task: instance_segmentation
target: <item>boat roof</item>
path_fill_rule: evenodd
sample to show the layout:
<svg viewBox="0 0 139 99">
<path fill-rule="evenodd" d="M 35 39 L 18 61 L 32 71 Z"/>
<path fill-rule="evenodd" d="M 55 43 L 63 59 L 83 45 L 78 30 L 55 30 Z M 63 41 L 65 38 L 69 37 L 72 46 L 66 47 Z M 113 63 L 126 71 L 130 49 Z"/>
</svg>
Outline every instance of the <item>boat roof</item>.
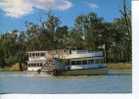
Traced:
<svg viewBox="0 0 139 99">
<path fill-rule="evenodd" d="M 47 53 L 49 51 L 27 51 L 29 52 L 25 52 L 28 53 Z"/>
<path fill-rule="evenodd" d="M 71 59 L 84 58 L 92 58 L 96 57 L 98 59 L 100 58 L 98 57 L 103 58 L 103 52 L 101 51 L 97 51 L 99 52 L 88 52 L 76 53 L 66 54 L 61 57 L 63 59 Z"/>
</svg>

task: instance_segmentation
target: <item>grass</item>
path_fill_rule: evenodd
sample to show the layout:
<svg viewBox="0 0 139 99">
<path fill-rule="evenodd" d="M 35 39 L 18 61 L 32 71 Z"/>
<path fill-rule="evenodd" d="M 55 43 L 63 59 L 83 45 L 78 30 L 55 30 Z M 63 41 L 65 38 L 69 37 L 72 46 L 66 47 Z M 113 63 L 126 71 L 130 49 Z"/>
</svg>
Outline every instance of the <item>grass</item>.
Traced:
<svg viewBox="0 0 139 99">
<path fill-rule="evenodd" d="M 119 70 L 123 69 L 121 70 L 126 69 L 132 69 L 132 64 L 130 63 L 111 63 L 107 64 L 108 68 L 111 69 L 121 69 Z"/>
<path fill-rule="evenodd" d="M 5 66 L 4 68 L 0 68 L 0 71 L 20 71 L 20 67 L 18 63 L 16 64 L 15 64 L 11 66 Z"/>
</svg>

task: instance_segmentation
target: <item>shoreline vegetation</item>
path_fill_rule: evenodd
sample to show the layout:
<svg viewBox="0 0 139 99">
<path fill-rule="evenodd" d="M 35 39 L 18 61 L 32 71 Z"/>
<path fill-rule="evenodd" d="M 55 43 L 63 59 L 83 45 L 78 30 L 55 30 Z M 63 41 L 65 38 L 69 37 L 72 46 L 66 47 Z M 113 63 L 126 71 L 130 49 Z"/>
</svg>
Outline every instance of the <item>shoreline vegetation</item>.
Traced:
<svg viewBox="0 0 139 99">
<path fill-rule="evenodd" d="M 6 66 L 2 67 L 4 68 L 0 67 L 0 72 L 3 71 L 11 71 L 9 72 L 14 71 L 21 71 L 19 64 L 14 64 L 16 65 L 8 66 Z"/>
<path fill-rule="evenodd" d="M 107 66 L 109 70 L 132 70 L 132 64 L 130 63 L 108 63 Z M 21 71 L 22 72 L 20 68 L 19 64 L 16 64 L 12 66 L 5 66 L 4 68 L 0 68 L 0 72 L 5 72 L 3 71 L 7 72 L 9 71 L 10 72 Z"/>
<path fill-rule="evenodd" d="M 63 25 L 61 18 L 56 16 L 53 12 L 49 11 L 45 16 L 47 18 L 38 23 L 29 22 L 25 22 L 25 30 L 23 31 L 16 29 L 12 31 L 0 33 L 0 71 L 18 71 L 21 69 L 25 69 L 20 65 L 25 64 L 27 58 L 25 55 L 26 52 L 31 51 L 39 51 L 56 50 L 60 49 L 77 50 L 99 51 L 103 51 L 105 55 L 106 63 L 111 63 L 107 65 L 109 69 L 128 69 L 133 67 L 129 65 L 126 64 L 128 63 L 132 63 L 132 41 L 131 14 L 131 10 L 129 6 L 128 8 L 127 1 L 128 0 L 123 0 L 122 7 L 118 9 L 120 16 L 113 18 L 112 22 L 108 22 L 104 17 L 100 16 L 95 12 L 92 11 L 85 14 L 78 15 L 76 16 L 72 27 L 71 27 L 67 25 Z M 13 65 L 11 64 L 17 64 L 15 65 L 11 66 Z"/>
</svg>

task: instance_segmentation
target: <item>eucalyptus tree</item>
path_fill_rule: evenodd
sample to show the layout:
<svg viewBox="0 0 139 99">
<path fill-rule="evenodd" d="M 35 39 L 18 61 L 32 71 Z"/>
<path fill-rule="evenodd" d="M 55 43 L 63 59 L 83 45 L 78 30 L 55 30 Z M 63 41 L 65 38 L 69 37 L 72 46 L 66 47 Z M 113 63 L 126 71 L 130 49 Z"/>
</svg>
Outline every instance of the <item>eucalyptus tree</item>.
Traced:
<svg viewBox="0 0 139 99">
<path fill-rule="evenodd" d="M 68 46 L 67 43 L 69 39 L 68 40 L 69 36 L 68 32 L 69 33 L 68 31 L 68 27 L 66 26 L 61 26 L 57 28 L 56 31 L 55 35 L 56 37 L 56 45 L 57 47 L 55 48 L 66 48 Z"/>
<path fill-rule="evenodd" d="M 56 35 L 56 31 L 59 26 L 60 22 L 59 18 L 53 15 L 49 14 L 48 13 L 48 18 L 46 22 L 43 24 L 46 25 L 47 30 L 49 35 L 49 39 L 51 43 L 51 47 L 50 45 L 51 49 L 56 48 L 56 43 L 57 37 L 54 35 Z"/>
<path fill-rule="evenodd" d="M 0 51 L 1 55 L 0 57 L 4 58 L 0 61 L 4 61 L 1 63 L 4 63 L 6 65 L 10 65 L 16 63 L 17 59 L 17 51 L 18 53 L 17 46 L 17 31 L 13 31 L 9 33 L 9 32 L 6 33 L 1 36 L 0 48 L 1 52 Z"/>
<path fill-rule="evenodd" d="M 96 13 L 92 12 L 93 13 L 90 13 L 86 15 L 82 15 L 77 17 L 75 21 L 75 27 L 77 31 L 78 32 L 82 35 L 79 36 L 83 36 L 82 37 L 86 43 L 87 44 L 85 44 L 88 49 L 91 50 L 96 50 L 97 48 L 96 41 L 97 43 L 97 35 L 98 35 L 97 31 L 94 31 L 95 26 L 101 23 L 103 20 L 102 18 L 97 16 Z"/>
<path fill-rule="evenodd" d="M 116 47 L 119 49 L 118 55 L 120 55 L 119 58 L 121 60 L 124 62 L 130 62 L 131 60 L 132 55 L 131 57 L 132 48 L 131 44 L 132 42 L 131 41 L 131 37 L 127 31 L 127 25 L 125 24 L 125 20 L 122 18 L 118 18 L 120 19 L 117 19 L 113 21 L 113 25 L 117 31 L 116 35 L 115 36 Z"/>
<path fill-rule="evenodd" d="M 127 39 L 126 38 L 126 43 L 127 47 L 126 45 L 127 50 L 127 54 L 126 52 L 128 59 L 127 57 L 127 61 L 130 61 L 131 63 L 132 57 L 132 35 L 131 20 L 131 9 L 130 11 L 131 7 L 126 3 L 128 3 L 127 0 L 123 0 L 123 5 L 121 11 L 120 9 L 121 15 L 121 20 L 122 20 L 125 27 L 126 28 L 125 31 Z"/>
<path fill-rule="evenodd" d="M 30 23 L 26 23 L 26 28 L 25 35 L 27 42 L 26 41 L 27 47 L 26 51 L 27 50 L 38 50 L 40 48 L 39 45 L 40 47 L 39 42 L 39 38 L 40 32 L 39 25 L 37 25 L 33 23 L 29 22 Z"/>
</svg>

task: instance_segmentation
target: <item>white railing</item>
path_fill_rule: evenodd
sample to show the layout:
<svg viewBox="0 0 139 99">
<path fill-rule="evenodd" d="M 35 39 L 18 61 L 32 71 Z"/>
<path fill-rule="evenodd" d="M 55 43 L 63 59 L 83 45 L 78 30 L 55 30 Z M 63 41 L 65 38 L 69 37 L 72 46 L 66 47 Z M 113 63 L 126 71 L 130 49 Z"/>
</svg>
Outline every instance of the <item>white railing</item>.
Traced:
<svg viewBox="0 0 139 99">
<path fill-rule="evenodd" d="M 34 61 L 37 60 L 35 61 L 40 60 L 47 60 L 47 58 L 45 57 L 29 57 L 28 61 Z"/>
<path fill-rule="evenodd" d="M 75 58 L 79 58 L 92 57 L 103 57 L 103 52 L 91 52 L 85 53 L 87 52 L 83 53 L 84 52 L 80 53 L 76 53 L 68 54 L 63 55 L 63 58 L 68 59 Z"/>
</svg>

